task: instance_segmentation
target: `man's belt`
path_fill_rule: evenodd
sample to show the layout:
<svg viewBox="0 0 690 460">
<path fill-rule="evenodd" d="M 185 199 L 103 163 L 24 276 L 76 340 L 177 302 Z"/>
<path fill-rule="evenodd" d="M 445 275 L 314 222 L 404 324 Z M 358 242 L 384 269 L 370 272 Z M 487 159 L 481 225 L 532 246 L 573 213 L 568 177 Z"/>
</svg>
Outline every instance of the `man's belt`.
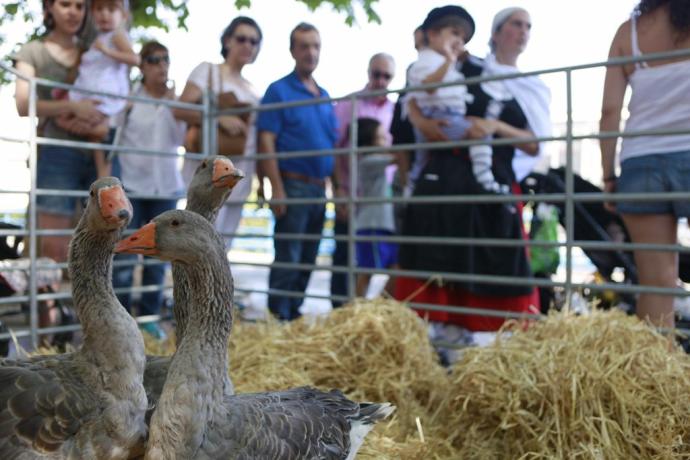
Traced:
<svg viewBox="0 0 690 460">
<path fill-rule="evenodd" d="M 314 177 L 299 173 L 288 171 L 281 171 L 280 174 L 283 178 L 301 181 L 309 184 L 316 185 L 321 187 L 325 187 L 325 180 L 320 178 Z"/>
</svg>

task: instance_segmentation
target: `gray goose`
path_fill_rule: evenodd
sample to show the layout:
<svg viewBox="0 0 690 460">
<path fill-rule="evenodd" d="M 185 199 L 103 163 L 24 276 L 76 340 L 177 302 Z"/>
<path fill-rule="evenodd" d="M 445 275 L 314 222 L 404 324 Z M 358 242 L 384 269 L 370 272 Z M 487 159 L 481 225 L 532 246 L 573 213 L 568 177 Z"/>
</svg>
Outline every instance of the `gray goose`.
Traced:
<svg viewBox="0 0 690 460">
<path fill-rule="evenodd" d="M 113 177 L 100 179 L 92 184 L 87 205 L 74 233 L 69 250 L 69 270 L 73 285 L 74 307 L 83 328 L 83 346 L 77 351 L 67 355 L 39 356 L 23 360 L 3 360 L 0 364 L 0 459 L 125 459 L 142 449 L 146 434 L 145 413 L 148 405 L 143 385 L 145 360 L 144 343 L 135 321 L 119 303 L 113 291 L 111 282 L 112 250 L 131 218 L 132 209 L 119 181 Z"/>
<path fill-rule="evenodd" d="M 222 156 L 209 156 L 200 162 L 188 187 L 186 209 L 197 213 L 209 222 L 214 223 L 218 213 L 236 184 L 244 175 L 242 171 L 235 168 L 231 160 Z M 185 333 L 189 307 L 189 282 L 184 271 L 174 262 L 172 268 L 174 305 L 173 314 L 176 324 L 176 345 L 179 345 Z M 144 382 L 150 405 L 153 409 L 163 388 L 170 362 L 170 356 L 147 356 L 147 363 L 144 378 Z M 232 392 L 232 384 L 228 376 L 227 386 Z"/>
<path fill-rule="evenodd" d="M 189 313 L 185 332 L 172 359 L 166 382 L 151 420 L 145 459 L 352 459 L 373 424 L 389 415 L 395 408 L 389 404 L 357 403 L 349 400 L 338 390 L 326 392 L 306 387 L 279 392 L 230 395 L 225 383 L 228 370 L 227 344 L 232 325 L 232 305 L 233 283 L 222 238 L 204 218 L 187 211 L 178 210 L 165 212 L 118 244 L 114 251 L 149 255 L 178 264 L 189 280 Z"/>
</svg>

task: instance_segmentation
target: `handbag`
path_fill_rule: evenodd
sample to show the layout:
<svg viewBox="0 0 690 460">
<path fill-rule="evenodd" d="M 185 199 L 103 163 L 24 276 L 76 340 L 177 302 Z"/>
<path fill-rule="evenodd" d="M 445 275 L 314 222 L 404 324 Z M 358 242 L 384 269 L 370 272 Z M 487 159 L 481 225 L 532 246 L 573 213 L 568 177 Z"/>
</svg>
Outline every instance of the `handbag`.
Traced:
<svg viewBox="0 0 690 460">
<path fill-rule="evenodd" d="M 217 149 L 216 154 L 225 156 L 238 155 L 243 155 L 247 139 L 246 134 L 231 135 L 217 124 Z M 240 102 L 233 91 L 219 93 L 220 87 L 220 75 L 218 75 L 217 95 L 216 106 L 218 110 L 250 107 L 251 103 Z M 193 124 L 188 127 L 185 137 L 184 146 L 187 152 L 201 152 L 202 148 L 202 130 L 199 124 Z M 209 63 L 208 86 L 210 88 L 214 86 L 212 80 L 213 80 L 212 73 L 214 66 L 217 70 L 219 67 Z M 246 112 L 238 115 L 238 117 L 248 124 L 251 116 L 250 112 Z"/>
</svg>

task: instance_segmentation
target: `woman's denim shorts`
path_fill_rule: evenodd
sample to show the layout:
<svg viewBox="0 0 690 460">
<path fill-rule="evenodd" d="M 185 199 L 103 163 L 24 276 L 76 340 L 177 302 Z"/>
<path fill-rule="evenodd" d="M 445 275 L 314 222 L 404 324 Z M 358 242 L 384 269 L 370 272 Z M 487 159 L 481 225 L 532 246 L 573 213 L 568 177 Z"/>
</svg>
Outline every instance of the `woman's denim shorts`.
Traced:
<svg viewBox="0 0 690 460">
<path fill-rule="evenodd" d="M 617 192 L 621 194 L 632 193 L 690 192 L 690 150 L 680 152 L 652 154 L 631 158 L 624 161 L 621 166 L 621 175 L 617 182 Z M 676 201 L 621 201 L 616 203 L 617 211 L 623 214 L 672 214 L 678 217 L 690 217 L 690 198 Z"/>
<path fill-rule="evenodd" d="M 41 189 L 70 190 L 78 190 L 87 191 L 97 176 L 95 165 L 91 152 L 77 149 L 70 147 L 45 145 L 40 147 L 38 154 L 37 175 L 37 186 Z M 41 195 L 37 197 L 37 210 L 48 213 L 69 216 L 74 215 L 78 198 L 73 196 L 64 196 L 57 193 L 49 195 Z"/>
</svg>

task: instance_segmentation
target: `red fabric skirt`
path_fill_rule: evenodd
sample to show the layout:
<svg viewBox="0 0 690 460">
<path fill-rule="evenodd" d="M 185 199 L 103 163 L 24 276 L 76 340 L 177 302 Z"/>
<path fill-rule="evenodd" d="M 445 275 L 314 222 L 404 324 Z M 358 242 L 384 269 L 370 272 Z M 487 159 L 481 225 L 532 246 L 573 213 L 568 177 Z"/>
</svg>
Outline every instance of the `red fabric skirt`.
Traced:
<svg viewBox="0 0 690 460">
<path fill-rule="evenodd" d="M 535 288 L 531 294 L 521 296 L 503 297 L 474 294 L 451 283 L 440 286 L 434 282 L 424 287 L 425 281 L 415 278 L 397 277 L 394 296 L 397 300 L 442 305 L 449 305 L 482 308 L 489 310 L 539 314 L 539 295 Z M 496 331 L 505 323 L 505 318 L 476 315 L 424 310 L 417 310 L 419 316 L 427 318 L 432 321 L 437 321 L 454 324 L 472 331 Z M 413 298 L 409 297 L 419 290 Z"/>
</svg>

